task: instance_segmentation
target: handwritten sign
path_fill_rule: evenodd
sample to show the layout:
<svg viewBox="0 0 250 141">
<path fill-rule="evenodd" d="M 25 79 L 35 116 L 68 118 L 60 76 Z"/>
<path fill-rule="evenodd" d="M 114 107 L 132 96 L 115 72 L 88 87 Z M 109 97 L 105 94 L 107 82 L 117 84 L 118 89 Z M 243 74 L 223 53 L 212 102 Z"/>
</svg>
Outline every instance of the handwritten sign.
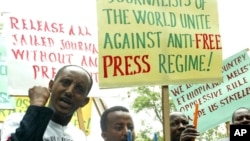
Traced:
<svg viewBox="0 0 250 141">
<path fill-rule="evenodd" d="M 63 19 L 53 18 L 22 16 L 15 14 L 7 14 L 5 22 L 6 26 L 4 26 L 5 30 L 6 39 L 8 42 L 8 65 L 9 69 L 8 71 L 9 75 L 8 75 L 10 87 L 9 88 L 9 92 L 16 95 L 20 94 L 20 90 L 25 89 L 24 95 L 28 88 L 34 85 L 48 85 L 49 79 L 53 79 L 59 67 L 69 64 L 73 64 L 82 66 L 90 72 L 96 84 L 97 82 L 97 55 L 98 51 L 95 39 L 97 29 L 90 23 L 83 20 L 79 20 L 67 18 Z M 31 82 L 22 80 L 34 80 Z M 15 79 L 18 75 L 19 79 Z"/>
<path fill-rule="evenodd" d="M 53 79 L 59 68 L 65 65 L 71 64 L 75 64 L 83 67 L 89 71 L 94 81 L 92 88 L 89 95 L 91 97 L 108 96 L 110 95 L 119 94 L 123 88 L 108 90 L 101 90 L 98 85 L 99 81 L 98 74 L 98 59 L 97 26 L 95 17 L 96 15 L 96 3 L 91 1 L 86 3 L 88 8 L 82 9 L 82 13 L 79 13 L 74 16 L 70 15 L 71 16 L 60 15 L 51 13 L 50 15 L 36 14 L 26 14 L 9 13 L 4 16 L 4 26 L 2 34 L 5 38 L 6 42 L 5 48 L 8 55 L 6 62 L 8 69 L 8 82 L 6 81 L 8 88 L 8 94 L 13 95 L 27 95 L 27 90 L 35 85 L 48 86 L 49 79 Z"/>
<path fill-rule="evenodd" d="M 112 88 L 117 87 L 145 85 L 174 84 L 210 82 L 222 82 L 221 68 L 222 64 L 222 55 L 221 38 L 219 32 L 218 24 L 217 1 L 213 0 L 206 1 L 202 0 L 194 0 L 182 2 L 164 1 L 132 1 L 118 0 L 101 1 L 97 1 L 98 20 L 99 60 L 99 86 L 103 88 Z"/>
<path fill-rule="evenodd" d="M 169 88 L 170 95 L 178 111 L 184 112 L 188 117 L 191 122 L 193 119 L 193 113 L 196 103 L 199 104 L 199 109 L 198 114 L 199 116 L 198 131 L 203 132 L 218 125 L 219 124 L 230 120 L 233 111 L 238 108 L 242 106 L 250 107 L 249 105 L 250 91 L 250 72 L 249 63 L 250 59 L 246 49 L 228 58 L 223 61 L 223 65 L 222 69 L 223 73 L 223 83 L 190 84 L 180 85 L 170 85 Z M 213 122 L 206 122 L 211 121 Z"/>
</svg>

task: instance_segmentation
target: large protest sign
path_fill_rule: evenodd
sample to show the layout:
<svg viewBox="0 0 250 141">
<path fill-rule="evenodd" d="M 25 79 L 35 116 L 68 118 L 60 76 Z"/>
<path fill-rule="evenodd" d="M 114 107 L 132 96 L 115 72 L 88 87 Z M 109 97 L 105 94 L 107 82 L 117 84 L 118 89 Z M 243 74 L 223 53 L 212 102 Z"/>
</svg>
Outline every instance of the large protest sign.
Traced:
<svg viewBox="0 0 250 141">
<path fill-rule="evenodd" d="M 223 73 L 223 83 L 190 84 L 180 85 L 170 85 L 169 88 L 170 95 L 178 111 L 184 112 L 188 117 L 191 122 L 194 116 L 194 111 L 195 103 L 199 103 L 199 108 L 198 131 L 203 132 L 220 124 L 224 122 L 229 121 L 232 116 L 233 111 L 241 106 L 250 107 L 249 103 L 250 93 L 250 72 L 249 67 L 250 59 L 246 49 L 224 60 L 222 69 Z"/>
<path fill-rule="evenodd" d="M 201 0 L 194 0 L 182 2 L 178 1 L 139 1 L 111 0 L 107 1 L 97 0 L 98 19 L 99 61 L 99 77 L 100 81 L 99 86 L 105 88 L 145 85 L 156 85 L 210 82 L 222 82 L 222 76 L 221 69 L 222 63 L 222 55 L 221 38 L 219 33 L 217 4 L 217 0 L 211 0 L 207 1 Z"/>
<path fill-rule="evenodd" d="M 50 79 L 53 79 L 60 66 L 71 64 L 79 65 L 86 68 L 91 74 L 95 82 L 97 83 L 97 54 L 98 52 L 96 42 L 96 26 L 89 22 L 85 22 L 89 19 L 83 20 L 78 20 L 74 18 L 66 17 L 63 19 L 55 17 L 36 17 L 27 15 L 23 16 L 16 14 L 8 14 L 6 16 L 4 30 L 3 34 L 5 34 L 8 47 L 7 49 L 8 57 L 7 61 L 9 70 L 8 68 L 9 93 L 15 95 L 26 94 L 28 88 L 34 85 L 40 85 L 47 86 Z"/>
<path fill-rule="evenodd" d="M 3 33 L 6 38 L 6 48 L 8 56 L 7 60 L 8 68 L 8 83 L 8 93 L 11 95 L 27 95 L 27 90 L 34 85 L 38 85 L 47 86 L 50 79 L 52 80 L 59 67 L 69 64 L 74 64 L 82 66 L 90 72 L 94 81 L 93 88 L 91 89 L 90 96 L 102 96 L 111 95 L 119 93 L 123 89 L 104 90 L 100 90 L 98 84 L 98 73 L 97 62 L 98 53 L 97 32 L 96 11 L 96 5 L 95 1 L 86 1 L 87 4 L 82 5 L 79 13 L 65 15 L 59 11 L 50 13 L 39 13 L 39 11 L 34 11 L 34 13 L 24 13 L 26 14 L 15 13 L 10 10 L 9 14 L 4 15 L 4 24 L 5 24 Z"/>
</svg>

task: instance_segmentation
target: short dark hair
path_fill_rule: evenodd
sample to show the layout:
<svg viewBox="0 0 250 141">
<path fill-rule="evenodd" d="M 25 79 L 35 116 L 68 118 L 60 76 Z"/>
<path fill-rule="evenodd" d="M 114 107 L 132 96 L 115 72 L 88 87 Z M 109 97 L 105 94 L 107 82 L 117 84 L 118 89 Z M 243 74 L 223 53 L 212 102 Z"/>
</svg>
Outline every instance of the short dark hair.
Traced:
<svg viewBox="0 0 250 141">
<path fill-rule="evenodd" d="M 56 80 L 62 72 L 63 70 L 69 67 L 77 67 L 81 69 L 86 72 L 86 73 L 89 77 L 90 81 L 90 85 L 88 90 L 87 93 L 88 94 L 89 93 L 91 89 L 93 84 L 93 80 L 90 74 L 87 70 L 80 66 L 76 65 L 66 65 L 62 67 L 61 67 L 56 74 L 54 80 Z"/>
<path fill-rule="evenodd" d="M 240 107 L 238 108 L 233 112 L 232 117 L 232 123 L 234 123 L 234 118 L 237 111 L 241 109 L 245 109 L 249 111 L 250 111 L 250 109 L 246 107 Z"/>
<path fill-rule="evenodd" d="M 128 112 L 129 114 L 129 110 L 125 107 L 121 106 L 113 106 L 113 107 L 106 109 L 101 116 L 100 124 L 101 128 L 102 131 L 106 131 L 107 130 L 107 126 L 108 114 L 113 112 L 118 111 Z"/>
</svg>

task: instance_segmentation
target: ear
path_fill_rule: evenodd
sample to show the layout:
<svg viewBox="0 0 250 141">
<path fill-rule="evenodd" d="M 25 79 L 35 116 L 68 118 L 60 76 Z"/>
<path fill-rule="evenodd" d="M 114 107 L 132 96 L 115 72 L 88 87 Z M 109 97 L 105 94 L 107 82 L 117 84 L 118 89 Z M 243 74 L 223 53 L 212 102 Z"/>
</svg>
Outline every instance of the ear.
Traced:
<svg viewBox="0 0 250 141">
<path fill-rule="evenodd" d="M 54 82 L 55 81 L 51 80 L 49 82 L 49 87 L 48 85 L 49 88 L 50 93 L 51 92 Z"/>
<path fill-rule="evenodd" d="M 83 107 L 89 103 L 90 98 L 88 97 L 87 96 L 81 104 L 81 107 Z"/>
<path fill-rule="evenodd" d="M 104 130 L 101 135 L 105 141 L 107 140 L 106 132 Z"/>
</svg>

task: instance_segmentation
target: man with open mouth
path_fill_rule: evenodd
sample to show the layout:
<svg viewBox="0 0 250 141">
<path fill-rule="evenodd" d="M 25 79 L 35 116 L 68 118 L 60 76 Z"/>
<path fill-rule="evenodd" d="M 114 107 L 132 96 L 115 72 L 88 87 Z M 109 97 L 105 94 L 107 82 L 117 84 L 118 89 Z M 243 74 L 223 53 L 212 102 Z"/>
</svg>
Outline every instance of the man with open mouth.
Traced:
<svg viewBox="0 0 250 141">
<path fill-rule="evenodd" d="M 89 101 L 88 95 L 92 87 L 93 82 L 92 78 L 89 73 L 83 68 L 79 66 L 75 65 L 67 65 L 59 69 L 54 79 L 49 81 L 48 87 L 39 86 L 35 86 L 29 89 L 28 94 L 30 101 L 30 105 L 25 113 L 14 113 L 8 117 L 6 119 L 3 125 L 1 139 L 1 141 L 63 141 L 61 140 L 70 141 L 86 141 L 86 136 L 83 131 L 71 124 L 70 122 L 73 115 L 78 109 L 85 106 Z M 48 101 L 48 107 L 45 105 Z"/>
</svg>

